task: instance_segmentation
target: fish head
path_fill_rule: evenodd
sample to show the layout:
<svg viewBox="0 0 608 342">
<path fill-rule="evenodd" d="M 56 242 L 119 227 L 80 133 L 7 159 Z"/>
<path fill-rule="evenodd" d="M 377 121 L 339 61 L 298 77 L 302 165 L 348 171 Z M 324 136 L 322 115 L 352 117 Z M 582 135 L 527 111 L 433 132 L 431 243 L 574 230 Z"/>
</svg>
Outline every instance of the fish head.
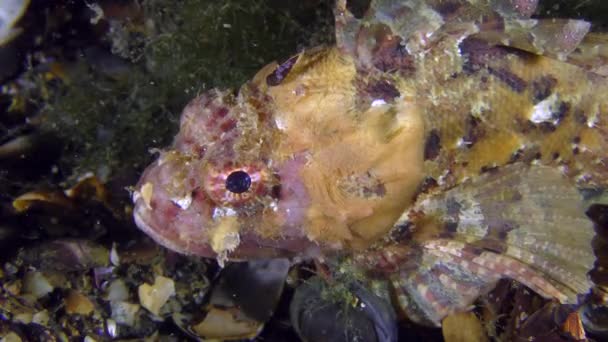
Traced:
<svg viewBox="0 0 608 342">
<path fill-rule="evenodd" d="M 159 243 L 178 252 L 228 260 L 286 256 L 314 257 L 324 252 L 365 247 L 383 236 L 411 202 L 423 177 L 423 121 L 414 101 L 406 96 L 389 101 L 370 98 L 369 92 L 362 92 L 353 62 L 333 48 L 300 54 L 279 65 L 274 63 L 264 68 L 236 93 L 214 90 L 198 96 L 187 105 L 182 114 L 179 132 L 170 148 L 160 152 L 159 158 L 145 171 L 134 192 L 134 216 L 137 225 Z"/>
</svg>

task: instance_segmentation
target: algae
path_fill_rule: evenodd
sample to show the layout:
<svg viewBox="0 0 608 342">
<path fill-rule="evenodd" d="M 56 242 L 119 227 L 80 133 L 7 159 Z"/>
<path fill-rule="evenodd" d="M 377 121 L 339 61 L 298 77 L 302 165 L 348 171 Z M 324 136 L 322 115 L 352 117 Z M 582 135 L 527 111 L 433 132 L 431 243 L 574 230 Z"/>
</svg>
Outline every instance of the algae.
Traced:
<svg viewBox="0 0 608 342">
<path fill-rule="evenodd" d="M 68 76 L 64 85 L 52 95 L 43 109 L 45 116 L 42 128 L 60 137 L 64 142 L 64 152 L 58 164 L 65 175 L 71 180 L 87 172 L 93 172 L 105 180 L 125 169 L 140 170 L 153 158 L 147 149 L 168 145 L 176 131 L 180 112 L 189 99 L 210 88 L 236 88 L 252 76 L 261 67 L 270 61 L 283 59 L 311 45 L 331 43 L 333 17 L 331 12 L 332 0 L 314 1 L 304 4 L 297 1 L 284 2 L 271 0 L 239 1 L 185 0 L 181 1 L 145 0 L 139 6 L 141 17 L 118 20 L 114 18 L 99 18 L 99 8 L 95 6 L 97 22 L 107 21 L 109 27 L 104 37 L 106 49 L 86 48 L 78 60 L 68 68 Z"/>
</svg>

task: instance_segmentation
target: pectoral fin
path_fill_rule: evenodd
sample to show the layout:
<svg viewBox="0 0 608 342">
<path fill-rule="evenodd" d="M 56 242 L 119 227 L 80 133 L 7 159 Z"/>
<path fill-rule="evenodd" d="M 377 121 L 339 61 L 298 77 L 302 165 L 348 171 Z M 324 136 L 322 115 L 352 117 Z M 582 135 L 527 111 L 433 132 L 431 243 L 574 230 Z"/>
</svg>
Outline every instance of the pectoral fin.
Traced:
<svg viewBox="0 0 608 342">
<path fill-rule="evenodd" d="M 595 234 L 592 222 L 586 217 L 579 191 L 557 169 L 540 166 L 511 165 L 479 177 L 447 191 L 419 199 L 413 209 L 403 215 L 396 227 L 410 226 L 410 243 L 420 248 L 416 261 L 410 262 L 393 276 L 393 283 L 397 291 L 399 300 L 407 314 L 415 320 L 439 325 L 442 318 L 451 312 L 467 310 L 477 297 L 492 289 L 499 279 L 508 278 L 518 281 L 544 297 L 557 300 L 562 303 L 577 303 L 579 295 L 587 293 L 592 285 L 586 274 L 593 268 L 595 258 L 591 244 Z"/>
</svg>

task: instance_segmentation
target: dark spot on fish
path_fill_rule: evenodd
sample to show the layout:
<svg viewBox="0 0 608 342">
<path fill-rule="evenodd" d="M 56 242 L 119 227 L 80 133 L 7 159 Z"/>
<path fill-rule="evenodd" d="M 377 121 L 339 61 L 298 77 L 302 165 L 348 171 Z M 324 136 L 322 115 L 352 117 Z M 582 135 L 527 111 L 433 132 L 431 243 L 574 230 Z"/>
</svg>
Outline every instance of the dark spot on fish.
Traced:
<svg viewBox="0 0 608 342">
<path fill-rule="evenodd" d="M 460 219 L 460 214 L 462 206 L 457 200 L 452 197 L 448 197 L 446 200 L 446 215 L 442 218 L 443 222 L 443 229 L 440 237 L 444 238 L 448 238 L 452 237 L 455 232 L 456 234 Z"/>
<path fill-rule="evenodd" d="M 489 166 L 485 165 L 487 166 L 482 166 L 480 169 L 480 173 L 493 173 L 498 171 L 498 166 Z"/>
<path fill-rule="evenodd" d="M 280 64 L 271 74 L 266 77 L 266 83 L 270 86 L 276 86 L 280 84 L 288 74 L 297 61 L 299 56 L 300 55 L 295 55 L 297 56 L 293 56 L 286 61 Z"/>
<path fill-rule="evenodd" d="M 228 113 L 229 112 L 228 108 L 224 107 L 221 107 L 217 109 L 219 110 L 214 111 L 214 116 L 221 118 L 225 117 Z"/>
<path fill-rule="evenodd" d="M 348 11 L 352 13 L 355 18 L 359 19 L 363 18 L 363 17 L 368 10 L 370 6 L 371 2 L 371 0 L 350 0 L 346 2 L 346 7 Z"/>
<path fill-rule="evenodd" d="M 512 221 L 504 220 L 506 221 L 497 222 L 493 224 L 489 223 L 490 227 L 488 231 L 489 236 L 495 236 L 497 237 L 502 236 L 506 237 L 507 234 L 511 231 L 518 228 L 519 226 L 518 224 Z"/>
<path fill-rule="evenodd" d="M 273 198 L 278 199 L 281 197 L 281 185 L 277 185 L 279 184 L 272 186 L 271 191 L 271 195 Z"/>
<path fill-rule="evenodd" d="M 522 200 L 523 198 L 522 194 L 518 191 L 515 191 L 511 193 L 510 201 L 517 202 Z"/>
<path fill-rule="evenodd" d="M 540 155 L 540 147 L 537 145 L 527 145 L 522 148 L 520 148 L 517 153 L 518 153 L 518 155 L 521 150 L 521 154 L 517 160 L 512 160 L 514 161 L 528 163 L 532 162 L 541 158 Z"/>
<path fill-rule="evenodd" d="M 581 140 L 580 136 L 575 136 L 573 139 L 573 143 L 575 144 L 579 144 L 581 141 Z"/>
<path fill-rule="evenodd" d="M 386 188 L 384 184 L 383 183 L 379 183 L 372 186 L 364 186 L 362 187 L 363 197 L 367 198 L 378 197 L 383 197 L 386 193 Z"/>
<path fill-rule="evenodd" d="M 388 103 L 393 102 L 395 98 L 400 97 L 400 92 L 390 81 L 386 80 L 382 80 L 368 85 L 366 89 L 366 93 L 370 96 L 372 100 L 381 99 Z"/>
<path fill-rule="evenodd" d="M 478 25 L 480 32 L 501 31 L 505 29 L 505 21 L 503 17 L 492 15 L 485 15 L 480 18 L 482 20 Z"/>
<path fill-rule="evenodd" d="M 577 109 L 574 114 L 574 118 L 577 123 L 582 124 L 586 124 L 588 119 L 587 118 L 587 117 L 583 111 L 579 109 Z"/>
<path fill-rule="evenodd" d="M 441 140 L 437 130 L 433 129 L 429 133 L 426 139 L 424 151 L 424 160 L 434 160 L 439 154 L 441 147 Z"/>
<path fill-rule="evenodd" d="M 168 205 L 164 206 L 157 205 L 159 204 L 154 202 L 156 201 L 151 201 L 151 206 L 153 210 L 158 210 L 160 209 L 162 217 L 166 218 L 167 219 L 175 218 L 182 209 L 177 204 L 172 201 L 170 201 Z"/>
<path fill-rule="evenodd" d="M 560 156 L 559 152 L 554 152 L 552 155 L 552 159 L 555 160 L 557 160 Z"/>
<path fill-rule="evenodd" d="M 438 186 L 438 184 L 434 177 L 427 176 L 425 178 L 420 185 L 417 193 L 419 194 L 428 192 L 434 188 Z"/>
<path fill-rule="evenodd" d="M 478 256 L 482 254 L 485 250 L 483 247 L 479 247 L 474 245 L 475 244 L 466 244 L 464 248 L 463 249 L 462 248 L 463 252 L 472 254 L 476 256 Z"/>
<path fill-rule="evenodd" d="M 404 221 L 399 223 L 393 227 L 390 233 L 390 237 L 393 241 L 398 242 L 403 242 L 411 240 L 412 234 L 412 230 L 414 226 L 412 222 L 408 221 Z"/>
<path fill-rule="evenodd" d="M 556 121 L 560 121 L 567 116 L 571 107 L 570 103 L 563 101 L 562 101 L 557 111 L 553 113 L 552 112 L 552 116 Z"/>
<path fill-rule="evenodd" d="M 498 232 L 497 237 L 502 240 L 505 240 L 508 236 L 508 232 L 503 230 L 502 230 Z"/>
<path fill-rule="evenodd" d="M 447 216 L 452 218 L 456 220 L 458 219 L 462 206 L 457 200 L 452 197 L 449 197 L 446 201 Z"/>
<path fill-rule="evenodd" d="M 484 239 L 486 238 L 479 240 L 474 242 L 473 245 L 483 250 L 492 251 L 492 252 L 501 254 L 505 252 L 507 248 L 505 244 L 502 240 L 490 239 Z"/>
<path fill-rule="evenodd" d="M 202 188 L 198 187 L 192 191 L 192 195 L 193 201 L 203 201 L 205 200 L 207 196 L 205 191 Z"/>
<path fill-rule="evenodd" d="M 512 153 L 512 154 L 509 159 L 508 163 L 514 163 L 521 159 L 523 155 L 523 150 L 521 149 L 519 149 Z"/>
<path fill-rule="evenodd" d="M 434 9 L 446 20 L 457 15 L 460 8 L 462 8 L 462 4 L 458 1 L 452 1 L 448 0 L 446 1 L 442 1 L 435 5 Z"/>
<path fill-rule="evenodd" d="M 547 98 L 552 94 L 555 87 L 557 83 L 557 79 L 550 75 L 548 76 L 543 76 L 533 81 L 531 84 L 532 99 L 535 105 L 536 104 L 542 101 Z"/>
<path fill-rule="evenodd" d="M 466 38 L 459 45 L 459 49 L 466 60 L 463 66 L 464 71 L 468 73 L 472 73 L 486 67 L 490 61 L 496 60 L 502 58 L 507 55 L 507 51 L 503 47 L 499 47 L 488 44 L 486 41 L 474 38 Z"/>
<path fill-rule="evenodd" d="M 516 126 L 520 132 L 524 134 L 528 134 L 536 128 L 534 124 L 534 123 L 527 119 L 523 119 L 523 115 L 522 114 L 518 114 L 514 119 L 516 123 Z"/>
<path fill-rule="evenodd" d="M 444 226 L 445 231 L 451 234 L 455 234 L 456 233 L 458 228 L 458 224 L 457 222 L 449 221 L 450 222 L 446 222 Z"/>
<path fill-rule="evenodd" d="M 506 240 L 510 231 L 518 228 L 517 224 L 511 221 L 499 221 L 497 222 L 489 222 L 488 229 L 485 236 L 474 244 L 485 249 L 493 251 L 497 253 L 503 253 L 507 250 Z"/>
<path fill-rule="evenodd" d="M 488 67 L 488 72 L 499 80 L 501 81 L 514 91 L 518 93 L 522 93 L 527 87 L 527 82 L 512 72 L 505 68 L 496 68 Z"/>
<path fill-rule="evenodd" d="M 220 126 L 220 130 L 224 131 L 222 132 L 227 132 L 235 128 L 237 124 L 236 120 L 232 119 L 229 119 L 221 124 Z"/>
<path fill-rule="evenodd" d="M 483 128 L 480 124 L 480 119 L 470 114 L 467 118 L 465 125 L 465 134 L 462 139 L 466 147 L 469 148 L 473 146 L 477 141 L 485 135 Z"/>
<path fill-rule="evenodd" d="M 375 35 L 370 32 L 368 34 L 375 37 L 376 44 L 373 48 L 372 56 L 372 65 L 376 68 L 383 72 L 390 73 L 400 72 L 402 74 L 406 75 L 410 73 L 414 70 L 414 59 L 408 52 L 402 42 L 402 38 L 396 35 L 394 35 L 389 27 L 385 25 L 375 26 Z"/>
<path fill-rule="evenodd" d="M 557 128 L 554 123 L 550 122 L 542 122 L 537 125 L 541 132 L 546 133 L 550 133 L 554 132 Z"/>
<path fill-rule="evenodd" d="M 579 147 L 574 147 L 572 151 L 572 152 L 574 155 L 578 155 L 580 152 L 580 151 Z"/>
</svg>

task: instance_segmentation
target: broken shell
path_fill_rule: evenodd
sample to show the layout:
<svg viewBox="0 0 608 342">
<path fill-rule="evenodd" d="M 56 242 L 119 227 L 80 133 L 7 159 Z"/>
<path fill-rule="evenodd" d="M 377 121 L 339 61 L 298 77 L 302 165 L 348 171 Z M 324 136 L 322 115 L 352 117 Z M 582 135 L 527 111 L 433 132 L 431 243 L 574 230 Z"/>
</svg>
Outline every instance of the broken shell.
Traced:
<svg viewBox="0 0 608 342">
<path fill-rule="evenodd" d="M 21 29 L 14 27 L 18 20 L 22 17 L 29 5 L 30 1 L 28 0 L 3 0 L 0 6 L 0 46 L 6 44 L 20 34 Z"/>
<path fill-rule="evenodd" d="M 600 340 L 608 339 L 608 307 L 604 304 L 598 304 L 586 303 L 580 310 L 580 314 L 581 320 L 586 332 L 593 338 Z"/>
<path fill-rule="evenodd" d="M 172 279 L 161 276 L 156 276 L 153 286 L 147 283 L 145 283 L 139 286 L 138 291 L 139 299 L 142 306 L 155 315 L 159 317 L 161 307 L 167 302 L 169 298 L 175 295 L 175 286 Z"/>
<path fill-rule="evenodd" d="M 70 239 L 56 239 L 21 251 L 19 256 L 27 263 L 32 265 L 40 269 L 62 271 L 81 271 L 96 267 L 100 267 L 107 266 L 109 262 L 109 251 L 103 246 L 88 240 Z"/>
<path fill-rule="evenodd" d="M 357 283 L 352 283 L 342 291 L 336 292 L 336 287 L 328 284 L 319 277 L 312 277 L 297 288 L 290 307 L 290 313 L 291 321 L 297 333 L 303 341 L 351 341 L 355 340 L 368 341 L 397 341 L 397 329 L 395 313 L 390 305 Z"/>
</svg>

